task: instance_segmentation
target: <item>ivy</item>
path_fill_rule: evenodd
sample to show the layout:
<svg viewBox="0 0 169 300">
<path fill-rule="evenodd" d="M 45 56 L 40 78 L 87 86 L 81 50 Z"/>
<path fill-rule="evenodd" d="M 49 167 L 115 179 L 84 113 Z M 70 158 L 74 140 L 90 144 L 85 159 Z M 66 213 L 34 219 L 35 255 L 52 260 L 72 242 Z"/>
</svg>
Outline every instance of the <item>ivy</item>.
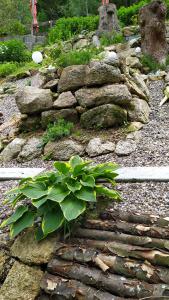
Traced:
<svg viewBox="0 0 169 300">
<path fill-rule="evenodd" d="M 90 203 L 97 203 L 97 196 L 101 195 L 116 200 L 120 200 L 120 195 L 113 188 L 115 183 L 115 179 L 117 175 L 116 171 L 118 167 L 116 164 L 110 163 L 100 164 L 94 167 L 89 161 L 85 161 L 78 156 L 73 156 L 69 162 L 55 162 L 53 171 L 45 173 L 35 177 L 22 180 L 17 188 L 14 189 L 7 193 L 7 201 L 15 208 L 17 206 L 12 216 L 11 216 L 1 224 L 1 227 L 10 226 L 10 236 L 13 238 L 28 227 L 36 226 L 36 238 L 39 240 L 43 239 L 51 233 L 63 229 L 71 223 L 76 221 L 80 216 L 84 214 Z M 112 186 L 111 188 L 105 187 L 100 183 L 103 181 L 108 181 Z M 23 205 L 23 199 L 26 204 Z"/>
</svg>

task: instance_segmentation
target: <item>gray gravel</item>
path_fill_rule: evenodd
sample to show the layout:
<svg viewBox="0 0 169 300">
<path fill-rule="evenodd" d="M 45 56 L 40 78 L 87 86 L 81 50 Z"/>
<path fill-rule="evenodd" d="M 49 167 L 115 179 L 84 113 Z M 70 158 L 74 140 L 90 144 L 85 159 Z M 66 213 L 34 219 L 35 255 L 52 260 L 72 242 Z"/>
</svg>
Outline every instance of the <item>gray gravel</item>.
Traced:
<svg viewBox="0 0 169 300">
<path fill-rule="evenodd" d="M 152 81 L 149 86 L 151 97 L 150 103 L 151 105 L 151 115 L 149 124 L 145 125 L 141 131 L 141 140 L 137 146 L 137 150 L 129 156 L 123 157 L 118 157 L 115 153 L 98 157 L 94 162 L 103 162 L 114 161 L 122 166 L 164 166 L 169 165 L 169 136 L 168 132 L 169 124 L 169 104 L 164 105 L 161 109 L 158 105 L 163 96 L 164 81 Z M 123 201 L 119 204 L 112 203 L 112 208 L 121 209 L 132 212 L 133 211 L 138 211 L 143 213 L 147 213 L 163 215 L 167 215 L 169 212 L 169 183 L 156 183 L 150 182 L 148 183 L 131 183 L 129 184 L 125 183 L 116 185 L 122 195 Z M 1 213 L 0 220 L 10 213 L 10 209 L 2 204 L 2 200 L 4 199 L 4 192 L 18 183 L 16 182 L 0 182 L 0 205 Z M 11 113 L 18 113 L 13 96 L 5 99 L 5 105 L 2 109 L 8 119 Z M 37 159 L 31 162 L 27 162 L 22 164 L 23 167 L 29 167 L 33 166 L 51 168 L 53 162 L 46 162 Z M 1 166 L 5 167 L 11 167 L 22 166 L 15 161 Z M 1 102 L 0 104 L 0 111 L 1 109 Z M 22 82 L 19 84 L 23 84 L 23 80 Z"/>
</svg>

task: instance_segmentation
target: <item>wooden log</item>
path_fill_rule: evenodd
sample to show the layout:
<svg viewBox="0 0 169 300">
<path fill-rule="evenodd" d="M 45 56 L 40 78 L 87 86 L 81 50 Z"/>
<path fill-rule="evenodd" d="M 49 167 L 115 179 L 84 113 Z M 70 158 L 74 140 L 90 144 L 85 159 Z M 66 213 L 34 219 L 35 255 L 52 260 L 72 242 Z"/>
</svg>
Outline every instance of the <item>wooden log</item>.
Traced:
<svg viewBox="0 0 169 300">
<path fill-rule="evenodd" d="M 101 291 L 94 288 L 86 285 L 76 280 L 71 280 L 52 275 L 48 273 L 46 273 L 41 283 L 41 289 L 45 291 L 46 293 L 47 294 L 52 295 L 52 299 L 62 299 L 93 300 L 124 300 L 124 298 L 118 297 L 111 294 L 110 293 Z M 55 296 L 56 298 L 53 297 Z"/>
<path fill-rule="evenodd" d="M 100 217 L 104 220 L 119 220 L 128 222 L 133 223 L 148 225 L 155 225 L 161 227 L 169 227 L 169 217 L 162 217 L 155 215 L 146 215 L 148 214 L 142 215 L 138 213 L 133 213 L 131 214 L 127 212 L 120 211 L 114 210 L 116 211 L 108 212 L 104 212 L 100 214 Z"/>
<path fill-rule="evenodd" d="M 162 296 L 169 292 L 169 285 L 161 284 L 149 284 L 145 282 L 141 282 L 137 280 L 129 280 L 124 277 L 107 273 L 106 275 L 101 271 L 95 268 L 90 268 L 73 262 L 65 261 L 58 259 L 52 259 L 48 264 L 47 268 L 48 272 L 54 275 L 57 275 L 81 281 L 84 284 L 90 285 L 100 289 L 101 288 L 104 290 L 119 296 L 122 297 L 129 297 L 129 298 L 133 297 L 138 299 L 146 297 L 155 296 Z"/>
<path fill-rule="evenodd" d="M 111 232 L 107 231 L 90 229 L 78 228 L 73 236 L 77 237 L 91 239 L 107 241 L 117 241 L 122 242 L 126 244 L 130 244 L 140 246 L 144 246 L 152 248 L 156 248 L 160 249 L 167 250 L 169 249 L 169 240 L 152 238 L 125 234 L 117 232 Z"/>
<path fill-rule="evenodd" d="M 136 278 L 150 283 L 164 283 L 169 284 L 169 269 L 151 265 L 149 262 L 143 262 L 127 258 L 119 257 L 117 255 L 111 256 L 113 255 L 106 255 L 98 252 L 96 249 L 88 248 L 87 243 L 83 248 L 69 245 L 65 245 L 56 252 L 56 256 L 60 257 L 60 258 L 65 260 L 74 261 L 84 264 L 88 263 L 100 268 L 104 272 L 108 270 L 113 273 L 121 275 L 132 278 Z"/>
<path fill-rule="evenodd" d="M 129 223 L 125 221 L 110 221 L 92 220 L 94 219 L 90 220 L 86 219 L 83 225 L 86 228 L 91 229 L 95 229 L 113 231 L 117 231 L 130 234 L 133 235 L 147 236 L 155 238 L 169 239 L 169 228 L 162 228 L 154 226 L 148 226 L 140 224 Z"/>
<path fill-rule="evenodd" d="M 73 239 L 75 240 L 71 241 L 79 245 L 88 245 L 88 247 L 95 248 L 103 251 L 107 253 L 109 253 L 120 256 L 120 257 L 133 258 L 144 260 L 148 261 L 154 265 L 165 266 L 169 267 L 169 252 L 164 251 L 162 250 L 158 250 L 136 246 L 131 245 L 129 244 L 125 244 L 117 242 L 108 242 L 96 240 L 95 240 Z"/>
</svg>

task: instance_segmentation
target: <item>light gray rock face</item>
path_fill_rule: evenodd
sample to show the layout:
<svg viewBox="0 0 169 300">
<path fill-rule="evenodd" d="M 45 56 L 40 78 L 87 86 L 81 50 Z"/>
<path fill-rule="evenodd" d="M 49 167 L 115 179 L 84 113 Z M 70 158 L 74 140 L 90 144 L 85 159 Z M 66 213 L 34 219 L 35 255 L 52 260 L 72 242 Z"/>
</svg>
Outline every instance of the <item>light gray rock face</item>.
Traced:
<svg viewBox="0 0 169 300">
<path fill-rule="evenodd" d="M 42 88 L 42 87 L 45 83 L 45 76 L 44 76 L 39 73 L 38 73 L 30 79 L 31 82 L 31 86 L 34 87 L 38 88 Z"/>
<path fill-rule="evenodd" d="M 59 95 L 59 97 L 55 100 L 54 104 L 54 108 L 60 109 L 63 108 L 68 108 L 73 106 L 77 103 L 76 99 L 70 91 L 66 92 L 65 92 Z"/>
<path fill-rule="evenodd" d="M 62 72 L 61 77 L 58 84 L 58 91 L 61 92 L 73 90 L 75 90 L 85 85 L 86 67 L 86 65 L 79 65 L 77 66 L 70 66 L 65 68 Z"/>
<path fill-rule="evenodd" d="M 20 162 L 24 161 L 28 161 L 38 157 L 42 154 L 42 149 L 39 147 L 41 143 L 41 139 L 40 138 L 32 137 L 27 142 L 23 147 L 21 152 L 19 154 L 17 160 Z"/>
<path fill-rule="evenodd" d="M 79 104 L 84 107 L 89 107 L 87 108 L 98 106 L 104 104 L 108 104 L 127 105 L 131 103 L 132 98 L 131 94 L 126 86 L 122 84 L 116 84 L 112 85 L 109 85 L 98 88 L 83 88 L 79 90 L 75 93 L 76 98 Z"/>
<path fill-rule="evenodd" d="M 150 94 L 149 90 L 142 77 L 140 74 L 134 74 L 133 77 L 134 82 L 137 84 L 138 88 L 142 90 L 142 91 L 145 95 L 146 97 L 146 101 L 149 101 Z"/>
<path fill-rule="evenodd" d="M 70 159 L 72 155 L 83 155 L 84 153 L 84 147 L 80 144 L 75 141 L 74 141 L 70 139 L 67 140 L 55 142 L 50 142 L 45 146 L 44 150 L 44 154 L 46 155 L 50 155 L 51 158 L 61 161 L 65 161 Z"/>
<path fill-rule="evenodd" d="M 50 90 L 57 88 L 57 84 L 58 86 L 59 79 L 53 79 L 55 80 L 51 80 L 46 83 L 43 87 L 45 89 L 52 89 Z"/>
<path fill-rule="evenodd" d="M 142 100 L 143 99 L 134 98 L 132 102 L 132 109 L 128 110 L 128 116 L 130 121 L 135 121 L 139 122 L 144 123 L 144 124 L 149 122 L 150 107 L 149 106 L 146 101 Z"/>
<path fill-rule="evenodd" d="M 64 119 L 71 122 L 76 123 L 79 121 L 78 114 L 76 110 L 77 109 L 72 109 L 68 108 L 70 109 L 62 109 L 58 111 L 56 110 L 52 110 L 44 112 L 42 112 L 41 117 L 41 124 L 44 129 L 46 128 L 49 123 L 57 122 L 59 118 L 60 119 Z"/>
<path fill-rule="evenodd" d="M 87 154 L 91 157 L 94 157 L 100 155 L 109 153 L 114 152 L 115 148 L 115 144 L 111 142 L 107 141 L 105 142 L 103 141 L 99 138 L 94 138 L 90 140 L 86 148 L 86 150 Z"/>
<path fill-rule="evenodd" d="M 0 156 L 0 160 L 7 162 L 7 161 L 11 161 L 11 160 L 16 158 L 20 152 L 22 148 L 26 142 L 26 140 L 24 139 L 19 138 L 15 138 L 11 143 L 7 145 L 5 149 L 1 152 Z"/>
<path fill-rule="evenodd" d="M 96 85 L 109 84 L 114 83 L 118 83 L 122 81 L 122 76 L 119 68 L 115 67 L 111 65 L 106 64 L 102 62 L 96 61 L 94 61 L 90 63 L 90 64 L 87 68 L 85 81 L 85 85 L 89 86 Z"/>
<path fill-rule="evenodd" d="M 127 120 L 127 111 L 117 105 L 113 104 L 106 104 L 91 109 L 81 115 L 80 124 L 81 122 L 82 127 L 87 128 L 106 128 L 118 125 L 124 124 Z"/>
<path fill-rule="evenodd" d="M 100 6 L 99 9 L 100 20 L 99 23 L 99 28 L 98 30 L 99 34 L 107 33 L 112 34 L 112 32 L 119 32 L 120 30 L 119 21 L 118 21 L 116 5 L 112 3 L 108 3 L 110 4 Z"/>
<path fill-rule="evenodd" d="M 123 76 L 121 74 L 120 69 L 111 65 L 106 64 L 102 62 L 97 61 L 93 61 L 87 66 L 88 65 L 71 66 L 64 69 L 61 75 L 58 86 L 58 91 L 60 92 L 77 90 L 77 89 L 86 85 L 86 86 L 101 85 L 105 84 L 118 83 L 122 81 L 123 80 Z"/>
<path fill-rule="evenodd" d="M 39 88 L 27 86 L 28 87 L 25 87 L 21 90 L 18 93 L 16 97 L 16 102 L 19 109 L 22 114 L 29 114 L 33 113 L 38 112 L 52 108 L 53 104 L 52 95 L 50 90 L 39 89 Z"/>
<path fill-rule="evenodd" d="M 127 156 L 129 155 L 136 150 L 137 145 L 135 141 L 131 139 L 128 139 L 123 141 L 123 140 L 118 142 L 115 149 L 115 153 L 119 156 Z"/>
</svg>

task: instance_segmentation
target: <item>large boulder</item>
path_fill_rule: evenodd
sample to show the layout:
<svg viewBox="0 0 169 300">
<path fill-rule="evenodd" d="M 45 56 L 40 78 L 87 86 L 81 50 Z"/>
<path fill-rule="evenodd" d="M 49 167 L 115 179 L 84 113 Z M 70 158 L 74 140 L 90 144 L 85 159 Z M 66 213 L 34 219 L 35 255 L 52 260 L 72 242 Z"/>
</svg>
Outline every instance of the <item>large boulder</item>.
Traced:
<svg viewBox="0 0 169 300">
<path fill-rule="evenodd" d="M 0 300 L 35 300 L 38 295 L 39 295 L 40 289 L 40 283 L 42 279 L 43 275 L 43 273 L 40 269 L 40 268 L 28 266 L 16 261 L 8 274 L 7 278 L 3 284 L 0 289 Z"/>
<path fill-rule="evenodd" d="M 22 148 L 26 142 L 26 140 L 21 138 L 15 138 L 11 143 L 7 145 L 5 149 L 1 152 L 0 156 L 0 160 L 6 162 L 11 161 L 13 159 L 17 158 L 18 155 L 22 149 Z"/>
<path fill-rule="evenodd" d="M 149 121 L 150 108 L 147 102 L 141 99 L 135 98 L 134 98 L 131 104 L 131 109 L 128 110 L 128 116 L 130 121 L 135 121 L 144 123 L 148 123 Z"/>
<path fill-rule="evenodd" d="M 117 15 L 117 12 L 116 5 L 112 3 L 108 3 L 110 4 L 100 6 L 99 9 L 100 20 L 99 21 L 99 27 L 98 32 L 100 35 L 104 33 L 109 34 L 111 35 L 113 31 L 114 32 L 120 32 L 120 27 Z"/>
<path fill-rule="evenodd" d="M 112 127 L 118 125 L 124 124 L 127 120 L 127 111 L 117 105 L 113 104 L 106 104 L 91 109 L 81 115 L 81 120 L 80 118 L 81 125 L 85 128 L 105 128 Z"/>
<path fill-rule="evenodd" d="M 86 151 L 89 156 L 92 157 L 109 153 L 114 152 L 115 148 L 115 144 L 109 141 L 103 141 L 99 138 L 94 138 L 90 140 L 86 148 Z"/>
<path fill-rule="evenodd" d="M 19 109 L 22 114 L 29 114 L 38 112 L 52 108 L 53 104 L 52 95 L 50 90 L 46 90 L 34 87 L 28 86 L 27 86 L 20 90 L 16 96 L 16 102 Z"/>
<path fill-rule="evenodd" d="M 75 90 L 85 85 L 86 69 L 86 65 L 76 65 L 74 66 L 70 66 L 65 68 L 62 72 L 61 77 L 58 84 L 58 91 L 61 92 L 73 90 Z"/>
<path fill-rule="evenodd" d="M 25 161 L 29 161 L 38 157 L 42 154 L 42 150 L 40 146 L 41 142 L 41 138 L 31 137 L 23 147 L 21 152 L 19 154 L 17 158 L 18 161 L 20 162 Z"/>
<path fill-rule="evenodd" d="M 121 105 L 127 105 L 131 103 L 132 97 L 127 87 L 127 86 L 120 84 L 115 84 L 113 85 L 109 85 L 98 88 L 83 88 L 79 90 L 75 93 L 76 98 L 79 104 L 84 107 L 88 107 L 88 108 L 110 103 Z"/>
<path fill-rule="evenodd" d="M 44 129 L 48 126 L 49 123 L 53 123 L 58 121 L 58 119 L 64 119 L 71 122 L 76 123 L 79 121 L 78 114 L 76 110 L 77 109 L 66 108 L 68 109 L 54 110 L 53 110 L 42 112 L 41 117 L 41 124 Z"/>
<path fill-rule="evenodd" d="M 66 139 L 68 140 L 64 140 L 55 142 L 50 142 L 45 146 L 44 150 L 44 154 L 46 155 L 50 155 L 51 158 L 61 161 L 63 160 L 64 161 L 68 160 L 74 155 L 83 155 L 84 153 L 84 147 L 80 144 L 75 141 L 74 141 L 70 139 Z"/>
<path fill-rule="evenodd" d="M 64 108 L 68 108 L 73 106 L 77 103 L 76 99 L 70 91 L 66 92 L 64 92 L 61 94 L 59 96 L 55 101 L 54 104 L 54 108 L 60 109 Z"/>
</svg>

